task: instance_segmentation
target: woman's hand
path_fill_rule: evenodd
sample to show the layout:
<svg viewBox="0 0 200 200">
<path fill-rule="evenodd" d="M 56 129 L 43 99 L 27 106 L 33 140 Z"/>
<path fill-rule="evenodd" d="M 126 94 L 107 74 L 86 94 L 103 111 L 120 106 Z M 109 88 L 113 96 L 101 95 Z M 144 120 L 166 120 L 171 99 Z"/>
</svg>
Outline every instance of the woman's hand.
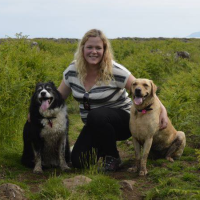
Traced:
<svg viewBox="0 0 200 200">
<path fill-rule="evenodd" d="M 167 127 L 168 123 L 168 118 L 166 109 L 161 102 L 157 96 L 156 94 L 155 96 L 158 100 L 160 102 L 161 108 L 161 112 L 159 118 L 159 126 L 160 130 L 165 129 Z"/>
<path fill-rule="evenodd" d="M 161 112 L 159 118 L 159 126 L 160 130 L 165 129 L 167 127 L 168 123 L 168 119 L 167 112 L 165 108 L 162 104 L 161 102 Z"/>
<path fill-rule="evenodd" d="M 31 122 L 30 115 L 30 113 L 28 113 L 27 119 L 29 123 Z"/>
</svg>

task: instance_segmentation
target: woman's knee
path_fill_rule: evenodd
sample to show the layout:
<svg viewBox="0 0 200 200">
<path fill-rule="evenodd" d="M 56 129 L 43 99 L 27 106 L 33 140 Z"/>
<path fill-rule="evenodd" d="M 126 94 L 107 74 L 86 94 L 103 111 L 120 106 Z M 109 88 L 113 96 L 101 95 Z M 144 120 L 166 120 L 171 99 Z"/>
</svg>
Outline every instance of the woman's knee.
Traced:
<svg viewBox="0 0 200 200">
<path fill-rule="evenodd" d="M 87 118 L 87 125 L 98 126 L 100 126 L 105 124 L 109 122 L 110 114 L 109 109 L 107 108 L 96 108 L 98 109 L 91 110 L 88 115 Z"/>
</svg>

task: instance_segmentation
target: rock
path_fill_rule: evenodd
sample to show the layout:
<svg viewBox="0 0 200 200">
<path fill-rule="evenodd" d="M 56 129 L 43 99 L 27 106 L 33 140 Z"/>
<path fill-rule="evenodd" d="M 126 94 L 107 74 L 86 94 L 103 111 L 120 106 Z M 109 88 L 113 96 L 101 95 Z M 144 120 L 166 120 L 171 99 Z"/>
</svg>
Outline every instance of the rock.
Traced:
<svg viewBox="0 0 200 200">
<path fill-rule="evenodd" d="M 133 145 L 133 142 L 128 140 L 124 143 L 128 146 Z"/>
<path fill-rule="evenodd" d="M 38 46 L 38 43 L 34 41 L 31 43 L 31 47 Z"/>
<path fill-rule="evenodd" d="M 137 182 L 130 180 L 122 180 L 121 182 L 120 180 L 121 189 L 133 190 L 133 185 Z"/>
<path fill-rule="evenodd" d="M 188 52 L 184 51 L 177 51 L 176 54 L 176 59 L 180 58 L 184 58 L 189 59 L 190 58 L 190 54 Z"/>
<path fill-rule="evenodd" d="M 38 50 L 36 51 L 40 51 L 40 48 L 38 43 L 34 41 L 31 42 L 31 47 L 32 49 L 35 48 Z"/>
<path fill-rule="evenodd" d="M 78 186 L 79 186 L 90 183 L 92 180 L 89 178 L 85 176 L 79 175 L 80 176 L 75 176 L 75 177 L 63 180 L 63 182 L 64 186 L 68 189 L 72 189 L 72 190 L 76 188 Z"/>
<path fill-rule="evenodd" d="M 162 54 L 162 51 L 159 49 L 153 49 L 149 52 L 154 53 Z"/>
<path fill-rule="evenodd" d="M 0 185 L 0 199 L 3 200 L 27 200 L 24 196 L 24 190 L 23 190 L 18 186 L 14 184 L 8 183 Z"/>
</svg>

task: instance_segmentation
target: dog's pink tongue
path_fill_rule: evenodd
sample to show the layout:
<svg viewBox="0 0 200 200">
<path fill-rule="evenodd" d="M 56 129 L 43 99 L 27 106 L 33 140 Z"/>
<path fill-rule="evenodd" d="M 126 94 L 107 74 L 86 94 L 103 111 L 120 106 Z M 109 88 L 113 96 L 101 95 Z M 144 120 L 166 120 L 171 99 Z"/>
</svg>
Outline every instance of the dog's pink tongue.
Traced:
<svg viewBox="0 0 200 200">
<path fill-rule="evenodd" d="M 41 105 L 41 109 L 44 111 L 48 109 L 50 105 L 49 106 L 49 101 L 47 100 L 43 100 Z"/>
<path fill-rule="evenodd" d="M 143 99 L 140 97 L 135 97 L 134 102 L 136 105 L 141 105 L 143 103 Z"/>
</svg>

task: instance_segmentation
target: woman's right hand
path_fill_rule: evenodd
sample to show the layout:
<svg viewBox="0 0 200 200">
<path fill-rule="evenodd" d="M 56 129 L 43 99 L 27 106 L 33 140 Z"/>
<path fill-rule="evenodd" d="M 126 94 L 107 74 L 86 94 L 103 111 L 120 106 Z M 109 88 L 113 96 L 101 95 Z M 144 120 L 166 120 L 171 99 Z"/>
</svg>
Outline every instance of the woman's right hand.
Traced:
<svg viewBox="0 0 200 200">
<path fill-rule="evenodd" d="M 31 121 L 30 116 L 30 113 L 28 113 L 27 120 L 30 124 Z"/>
</svg>

